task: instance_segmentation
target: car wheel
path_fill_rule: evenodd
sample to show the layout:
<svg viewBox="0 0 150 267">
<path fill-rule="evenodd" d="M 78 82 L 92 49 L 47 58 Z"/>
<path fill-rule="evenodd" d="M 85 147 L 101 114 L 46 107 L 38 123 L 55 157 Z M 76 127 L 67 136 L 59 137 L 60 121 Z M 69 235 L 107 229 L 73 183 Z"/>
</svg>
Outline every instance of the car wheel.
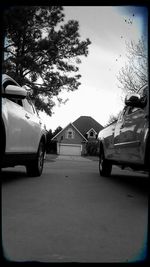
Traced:
<svg viewBox="0 0 150 267">
<path fill-rule="evenodd" d="M 26 168 L 27 172 L 27 175 L 37 177 L 35 176 L 40 176 L 42 174 L 44 161 L 45 150 L 44 143 L 41 141 L 39 145 L 38 152 L 35 160 L 28 164 L 27 164 Z"/>
<path fill-rule="evenodd" d="M 107 160 L 105 158 L 104 154 L 103 149 L 101 149 L 99 157 L 99 172 L 101 176 L 110 176 L 112 168 L 112 164 Z"/>
</svg>

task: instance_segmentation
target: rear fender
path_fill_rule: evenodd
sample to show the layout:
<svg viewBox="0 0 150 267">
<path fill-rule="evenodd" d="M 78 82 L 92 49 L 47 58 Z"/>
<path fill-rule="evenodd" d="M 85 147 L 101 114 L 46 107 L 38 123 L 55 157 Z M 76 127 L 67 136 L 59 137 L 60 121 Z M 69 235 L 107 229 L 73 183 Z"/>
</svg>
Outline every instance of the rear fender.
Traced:
<svg viewBox="0 0 150 267">
<path fill-rule="evenodd" d="M 41 135 L 43 136 L 41 138 L 39 144 L 42 142 L 44 145 L 44 149 L 46 149 L 46 139 L 45 135 Z"/>
</svg>

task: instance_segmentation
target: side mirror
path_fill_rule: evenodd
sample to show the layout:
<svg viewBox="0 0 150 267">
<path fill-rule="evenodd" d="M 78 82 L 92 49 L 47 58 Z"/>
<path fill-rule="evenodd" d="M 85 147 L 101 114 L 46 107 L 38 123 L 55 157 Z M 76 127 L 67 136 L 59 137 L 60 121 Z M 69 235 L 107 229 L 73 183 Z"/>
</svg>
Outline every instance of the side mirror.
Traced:
<svg viewBox="0 0 150 267">
<path fill-rule="evenodd" d="M 126 106 L 137 107 L 143 108 L 146 104 L 147 103 L 147 99 L 140 96 L 139 94 L 135 93 L 132 93 L 128 94 L 125 98 L 125 104 Z"/>
<path fill-rule="evenodd" d="M 5 92 L 4 95 L 12 97 L 20 98 L 22 99 L 26 98 L 27 94 L 27 92 L 24 88 L 14 85 L 9 85 L 5 88 Z"/>
</svg>

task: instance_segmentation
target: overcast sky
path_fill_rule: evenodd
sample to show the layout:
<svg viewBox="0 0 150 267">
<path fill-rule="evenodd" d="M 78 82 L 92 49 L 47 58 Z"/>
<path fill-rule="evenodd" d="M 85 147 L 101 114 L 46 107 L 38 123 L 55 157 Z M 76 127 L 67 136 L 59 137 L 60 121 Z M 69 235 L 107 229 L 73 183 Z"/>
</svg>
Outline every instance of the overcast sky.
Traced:
<svg viewBox="0 0 150 267">
<path fill-rule="evenodd" d="M 82 62 L 79 66 L 82 77 L 80 80 L 81 84 L 78 90 L 71 92 L 65 92 L 59 95 L 65 99 L 68 98 L 68 102 L 64 105 L 57 104 L 53 111 L 54 114 L 50 117 L 44 114 L 40 114 L 46 126 L 47 130 L 52 129 L 53 132 L 59 125 L 63 128 L 81 116 L 91 116 L 103 126 L 107 123 L 110 115 L 116 115 L 123 107 L 123 102 L 124 96 L 122 91 L 118 88 L 119 83 L 116 76 L 127 60 L 126 55 L 126 42 L 135 41 L 137 42 L 145 32 L 147 28 L 146 15 L 145 8 L 134 6 L 123 7 L 107 6 L 64 6 L 65 20 L 74 19 L 79 21 L 79 32 L 82 40 L 89 38 L 92 43 L 89 47 L 89 55 L 86 57 L 81 57 Z"/>
</svg>

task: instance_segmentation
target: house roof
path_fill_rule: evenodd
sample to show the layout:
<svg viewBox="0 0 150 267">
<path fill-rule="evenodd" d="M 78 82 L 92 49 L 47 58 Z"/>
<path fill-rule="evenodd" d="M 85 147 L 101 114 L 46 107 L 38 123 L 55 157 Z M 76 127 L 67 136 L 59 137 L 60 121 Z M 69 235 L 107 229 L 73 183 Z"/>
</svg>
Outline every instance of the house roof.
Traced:
<svg viewBox="0 0 150 267">
<path fill-rule="evenodd" d="M 94 131 L 96 135 L 97 132 L 92 128 L 88 130 L 90 131 L 87 132 L 87 134 L 91 132 L 92 131 Z"/>
<path fill-rule="evenodd" d="M 98 135 L 99 131 L 103 129 L 104 127 L 91 117 L 89 116 L 80 116 L 78 119 L 73 122 L 73 124 L 80 132 L 84 137 L 88 131 L 92 128 L 97 132 Z"/>
<path fill-rule="evenodd" d="M 88 140 L 84 137 L 86 136 L 83 136 L 81 132 L 76 128 L 76 126 L 71 123 L 68 124 L 68 125 L 55 135 L 51 140 L 53 140 L 61 134 L 69 125 L 73 127 L 86 142 Z"/>
</svg>

